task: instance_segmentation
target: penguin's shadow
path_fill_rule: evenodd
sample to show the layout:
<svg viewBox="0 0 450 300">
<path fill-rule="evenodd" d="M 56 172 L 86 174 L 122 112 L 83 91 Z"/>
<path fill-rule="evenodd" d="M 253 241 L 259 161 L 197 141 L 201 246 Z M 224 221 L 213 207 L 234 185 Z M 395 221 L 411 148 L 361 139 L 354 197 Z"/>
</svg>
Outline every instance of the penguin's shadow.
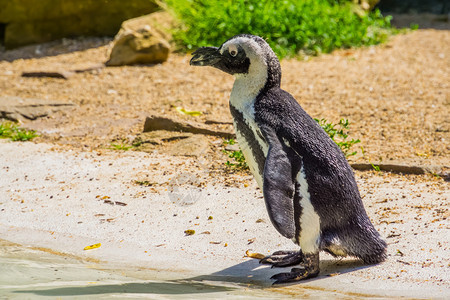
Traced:
<svg viewBox="0 0 450 300">
<path fill-rule="evenodd" d="M 271 268 L 271 265 L 260 264 L 258 259 L 251 259 L 214 273 L 207 275 L 198 276 L 186 279 L 186 281 L 212 281 L 231 282 L 241 284 L 250 284 L 263 287 L 271 286 L 274 281 L 269 278 L 278 273 L 289 272 L 294 266 L 282 268 Z M 311 282 L 339 274 L 343 274 L 371 267 L 356 259 L 348 259 L 342 260 L 336 259 L 320 260 L 320 273 L 318 277 L 302 281 L 300 282 Z"/>
<path fill-rule="evenodd" d="M 126 293 L 131 295 L 135 294 L 168 296 L 170 297 L 178 295 L 203 294 L 223 292 L 228 293 L 236 290 L 243 286 L 247 287 L 252 286 L 256 288 L 261 287 L 263 288 L 272 286 L 271 276 L 278 273 L 290 271 L 291 267 L 285 268 L 270 268 L 270 266 L 259 264 L 259 261 L 255 259 L 250 259 L 243 262 L 211 274 L 188 278 L 163 281 L 158 282 L 154 281 L 143 282 L 113 283 L 96 285 L 61 287 L 56 287 L 44 289 L 28 290 L 21 290 L 19 289 L 13 292 L 19 294 L 33 294 L 37 296 L 51 297 L 74 296 L 104 296 L 114 294 L 121 294 Z M 319 276 L 302 282 L 309 282 L 322 279 L 336 273 L 342 274 L 369 267 L 358 260 L 322 260 L 320 264 L 321 272 Z M 222 282 L 234 283 L 238 286 L 224 286 Z M 292 284 L 298 284 L 298 282 Z"/>
</svg>

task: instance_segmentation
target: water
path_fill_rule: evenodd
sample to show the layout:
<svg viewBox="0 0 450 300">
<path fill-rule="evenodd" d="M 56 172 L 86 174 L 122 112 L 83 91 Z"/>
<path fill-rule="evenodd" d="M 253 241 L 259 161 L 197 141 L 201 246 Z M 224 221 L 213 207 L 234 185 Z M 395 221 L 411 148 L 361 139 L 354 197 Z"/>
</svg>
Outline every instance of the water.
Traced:
<svg viewBox="0 0 450 300">
<path fill-rule="evenodd" d="M 213 299 L 229 297 L 234 299 L 269 298 L 283 298 L 283 295 L 258 288 L 250 288 L 227 282 L 208 282 L 182 279 L 162 280 L 157 280 L 159 272 L 155 270 L 127 269 L 117 269 L 107 265 L 103 265 L 95 261 L 84 261 L 77 257 L 44 249 L 25 247 L 2 240 L 0 240 L 0 299 L 34 299 L 54 297 L 76 299 L 97 298 L 95 299 L 110 298 L 181 299 Z M 164 274 L 163 278 L 167 278 L 167 274 Z"/>
<path fill-rule="evenodd" d="M 297 284 L 273 288 L 247 283 L 239 283 L 241 279 L 229 275 L 237 272 L 221 272 L 205 276 L 186 278 L 186 274 L 164 272 L 159 270 L 117 266 L 92 259 L 81 258 L 73 255 L 57 252 L 46 248 L 26 247 L 0 239 L 0 299 L 46 299 L 55 297 L 59 299 L 108 299 L 112 298 L 129 299 L 221 299 L 225 298 L 240 299 L 284 299 L 288 298 L 315 299 L 381 299 L 385 297 L 339 291 L 335 287 L 325 288 L 313 287 L 302 284 Z"/>
</svg>

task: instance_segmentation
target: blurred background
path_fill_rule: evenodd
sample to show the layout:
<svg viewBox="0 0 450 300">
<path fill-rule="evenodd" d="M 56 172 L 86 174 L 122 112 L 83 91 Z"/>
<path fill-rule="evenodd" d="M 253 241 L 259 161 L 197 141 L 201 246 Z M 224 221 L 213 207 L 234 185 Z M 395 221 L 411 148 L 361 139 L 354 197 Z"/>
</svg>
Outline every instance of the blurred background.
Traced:
<svg viewBox="0 0 450 300">
<path fill-rule="evenodd" d="M 30 44 L 46 42 L 66 37 L 70 38 L 80 36 L 113 36 L 119 31 L 122 21 L 154 12 L 160 9 L 159 4 L 164 6 L 165 2 L 146 0 L 120 1 L 116 0 L 0 0 L 0 44 L 9 49 Z M 356 2 L 355 4 L 361 6 L 363 10 L 372 9 L 380 9 L 383 15 L 395 15 L 391 23 L 396 26 L 409 26 L 411 22 L 416 22 L 422 29 L 435 26 L 448 27 L 449 2 L 444 0 L 382 0 L 348 1 L 342 0 L 333 2 Z M 178 5 L 180 1 L 166 1 L 170 4 Z M 420 13 L 422 17 L 417 17 Z"/>
</svg>

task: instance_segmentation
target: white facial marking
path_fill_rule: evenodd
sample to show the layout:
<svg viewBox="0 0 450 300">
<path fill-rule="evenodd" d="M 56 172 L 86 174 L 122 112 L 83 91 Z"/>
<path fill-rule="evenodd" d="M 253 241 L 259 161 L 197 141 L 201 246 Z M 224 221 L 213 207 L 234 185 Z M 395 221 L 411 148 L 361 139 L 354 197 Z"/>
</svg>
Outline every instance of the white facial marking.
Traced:
<svg viewBox="0 0 450 300">
<path fill-rule="evenodd" d="M 237 45 L 241 46 L 250 62 L 249 70 L 247 74 L 235 74 L 236 79 L 230 97 L 230 103 L 236 108 L 242 112 L 244 112 L 245 106 L 254 101 L 256 97 L 265 84 L 268 76 L 267 73 L 268 69 L 263 50 L 259 44 L 252 39 L 245 37 L 239 37 L 229 41 L 222 46 L 223 50 L 233 47 L 237 49 Z"/>
<path fill-rule="evenodd" d="M 235 44 L 231 44 L 228 48 L 228 51 L 232 57 L 235 57 L 237 55 L 238 51 L 237 46 Z"/>
<path fill-rule="evenodd" d="M 221 53 L 227 50 L 230 52 L 238 49 L 238 45 L 244 50 L 245 54 L 250 61 L 248 74 L 235 74 L 236 79 L 233 86 L 230 97 L 230 104 L 242 113 L 245 121 L 252 131 L 266 158 L 268 151 L 268 145 L 262 140 L 258 134 L 259 129 L 255 121 L 254 110 L 254 104 L 256 97 L 264 86 L 267 79 L 267 65 L 264 59 L 263 51 L 259 44 L 252 39 L 245 37 L 238 37 L 227 42 L 222 46 Z M 248 165 L 258 184 L 261 189 L 263 188 L 263 179 L 252 151 L 245 138 L 236 130 L 237 141 L 243 153 Z M 236 124 L 234 124 L 236 129 Z"/>
<path fill-rule="evenodd" d="M 305 172 L 303 166 L 302 167 L 297 175 L 296 179 L 300 186 L 300 194 L 302 197 L 300 203 L 302 210 L 300 221 L 301 230 L 299 234 L 298 240 L 301 248 L 304 253 L 314 253 L 318 251 L 320 233 L 320 218 L 314 209 L 311 203 L 310 199 L 310 195 L 308 191 L 308 185 Z"/>
</svg>

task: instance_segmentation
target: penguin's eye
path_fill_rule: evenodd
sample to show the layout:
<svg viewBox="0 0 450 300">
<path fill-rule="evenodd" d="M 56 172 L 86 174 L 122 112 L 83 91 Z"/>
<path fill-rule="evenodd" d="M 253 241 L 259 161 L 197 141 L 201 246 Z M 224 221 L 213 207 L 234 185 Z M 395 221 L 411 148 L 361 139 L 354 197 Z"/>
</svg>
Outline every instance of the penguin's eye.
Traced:
<svg viewBox="0 0 450 300">
<path fill-rule="evenodd" d="M 238 53 L 238 49 L 236 45 L 233 44 L 229 46 L 228 51 L 231 57 L 236 57 Z"/>
</svg>

